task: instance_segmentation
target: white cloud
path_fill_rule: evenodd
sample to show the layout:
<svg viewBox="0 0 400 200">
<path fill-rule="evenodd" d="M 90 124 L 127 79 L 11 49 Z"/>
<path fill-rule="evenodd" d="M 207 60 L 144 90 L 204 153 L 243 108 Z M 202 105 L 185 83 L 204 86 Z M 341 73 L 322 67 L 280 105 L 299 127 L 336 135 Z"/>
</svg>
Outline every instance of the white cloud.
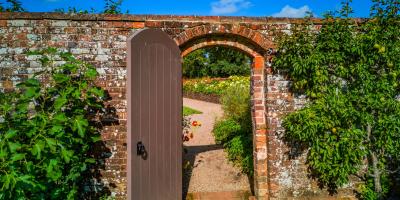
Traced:
<svg viewBox="0 0 400 200">
<path fill-rule="evenodd" d="M 309 5 L 305 5 L 299 8 L 294 8 L 288 5 L 287 5 L 283 7 L 280 12 L 276 13 L 271 16 L 276 17 L 282 17 L 297 18 L 301 18 L 306 16 L 307 12 L 312 12 L 312 10 L 307 6 Z"/>
<path fill-rule="evenodd" d="M 220 1 L 212 2 L 211 5 L 211 9 L 212 7 L 211 14 L 216 15 L 231 14 L 239 11 L 239 10 L 248 8 L 252 5 L 250 1 L 246 0 L 218 0 Z"/>
</svg>

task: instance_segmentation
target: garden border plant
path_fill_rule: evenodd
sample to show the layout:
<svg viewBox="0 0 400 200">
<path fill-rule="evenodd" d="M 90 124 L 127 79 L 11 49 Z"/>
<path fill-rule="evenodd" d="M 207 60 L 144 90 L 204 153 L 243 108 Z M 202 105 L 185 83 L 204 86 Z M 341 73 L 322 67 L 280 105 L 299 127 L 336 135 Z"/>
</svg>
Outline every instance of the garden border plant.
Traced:
<svg viewBox="0 0 400 200">
<path fill-rule="evenodd" d="M 81 199 L 106 196 L 110 193 L 102 184 L 93 186 L 99 176 L 99 167 L 105 164 L 100 160 L 104 157 L 103 152 L 99 152 L 99 146 L 106 149 L 102 142 L 100 133 L 102 126 L 101 122 L 104 112 L 105 91 L 95 85 L 97 70 L 92 66 L 76 59 L 69 53 L 58 52 L 54 47 L 38 51 L 30 52 L 29 55 L 39 60 L 42 65 L 42 71 L 36 73 L 30 78 L 18 84 L 15 91 L 0 92 L 0 199 Z"/>
<path fill-rule="evenodd" d="M 213 133 L 217 144 L 222 144 L 228 155 L 228 159 L 241 168 L 242 172 L 246 173 L 251 179 L 254 173 L 253 164 L 253 143 L 251 110 L 250 99 L 250 85 L 234 84 L 225 89 L 221 97 L 221 102 L 224 113 L 224 117 L 216 122 L 213 129 Z"/>
</svg>

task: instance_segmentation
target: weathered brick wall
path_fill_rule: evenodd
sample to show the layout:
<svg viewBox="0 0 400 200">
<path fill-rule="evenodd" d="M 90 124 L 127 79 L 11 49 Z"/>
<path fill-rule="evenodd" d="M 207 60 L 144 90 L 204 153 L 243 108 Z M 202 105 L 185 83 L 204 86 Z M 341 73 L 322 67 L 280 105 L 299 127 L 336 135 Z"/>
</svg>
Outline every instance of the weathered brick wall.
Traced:
<svg viewBox="0 0 400 200">
<path fill-rule="evenodd" d="M 230 17 L 158 16 L 118 15 L 68 15 L 52 13 L 0 13 L 0 88 L 7 89 L 13 88 L 17 82 L 25 78 L 41 68 L 34 57 L 26 55 L 26 51 L 49 47 L 55 47 L 65 51 L 69 51 L 77 57 L 96 66 L 100 76 L 97 81 L 98 85 L 102 87 L 108 91 L 112 99 L 109 104 L 116 109 L 118 123 L 104 128 L 103 140 L 111 150 L 111 157 L 106 160 L 106 169 L 102 172 L 103 180 L 118 199 L 125 199 L 127 178 L 126 125 L 126 97 L 125 93 L 126 81 L 126 38 L 138 29 L 147 28 L 160 28 L 171 36 L 180 47 L 184 55 L 196 49 L 208 46 L 219 45 L 230 46 L 239 49 L 253 57 L 252 79 L 252 93 L 254 132 L 255 183 L 256 195 L 262 199 L 305 199 L 339 198 L 352 194 L 346 191 L 332 197 L 322 190 L 312 181 L 307 177 L 307 167 L 304 163 L 304 155 L 298 158 L 290 160 L 287 154 L 288 149 L 280 137 L 283 132 L 281 125 L 282 117 L 287 113 L 304 104 L 304 99 L 295 97 L 289 92 L 289 82 L 284 76 L 272 71 L 270 61 L 270 48 L 275 48 L 274 39 L 276 33 L 272 30 L 287 31 L 293 23 L 298 23 L 302 20 L 292 19 Z M 316 25 L 320 22 L 315 19 Z"/>
</svg>

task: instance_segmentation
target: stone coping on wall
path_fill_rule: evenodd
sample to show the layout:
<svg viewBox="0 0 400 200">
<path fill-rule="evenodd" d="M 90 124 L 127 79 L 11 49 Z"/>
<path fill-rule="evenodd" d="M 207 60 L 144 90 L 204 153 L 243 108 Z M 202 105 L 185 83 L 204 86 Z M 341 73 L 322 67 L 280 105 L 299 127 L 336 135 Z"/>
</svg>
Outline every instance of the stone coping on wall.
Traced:
<svg viewBox="0 0 400 200">
<path fill-rule="evenodd" d="M 0 12 L 0 20 L 14 20 L 21 19 L 40 20 L 44 19 L 57 20 L 90 21 L 130 21 L 134 22 L 155 21 L 178 21 L 195 22 L 199 21 L 203 22 L 224 23 L 241 23 L 266 24 L 271 23 L 276 24 L 283 23 L 298 24 L 304 22 L 304 18 L 285 18 L 263 17 L 255 17 L 233 16 L 215 16 L 177 15 L 142 15 L 120 14 L 71 14 L 51 12 L 26 12 L 16 13 L 4 12 Z M 323 19 L 319 18 L 311 18 L 312 22 L 316 24 L 321 24 Z M 365 18 L 354 18 L 355 22 L 360 22 L 365 21 Z"/>
</svg>

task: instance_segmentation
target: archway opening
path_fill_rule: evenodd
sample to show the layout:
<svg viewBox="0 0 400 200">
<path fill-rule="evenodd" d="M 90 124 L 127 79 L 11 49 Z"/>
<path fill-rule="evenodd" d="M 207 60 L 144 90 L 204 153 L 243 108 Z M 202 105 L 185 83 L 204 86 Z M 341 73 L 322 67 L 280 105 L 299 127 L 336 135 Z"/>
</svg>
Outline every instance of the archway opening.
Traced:
<svg viewBox="0 0 400 200">
<path fill-rule="evenodd" d="M 199 41 L 182 51 L 183 61 L 182 67 L 183 77 L 183 97 L 184 129 L 183 138 L 184 142 L 183 167 L 183 199 L 204 195 L 232 195 L 246 198 L 254 194 L 253 179 L 254 174 L 253 157 L 253 133 L 255 129 L 255 122 L 253 117 L 252 102 L 254 93 L 251 86 L 251 79 L 255 64 L 261 56 L 243 44 L 237 43 L 229 43 L 222 41 L 211 41 L 203 42 Z"/>
</svg>

